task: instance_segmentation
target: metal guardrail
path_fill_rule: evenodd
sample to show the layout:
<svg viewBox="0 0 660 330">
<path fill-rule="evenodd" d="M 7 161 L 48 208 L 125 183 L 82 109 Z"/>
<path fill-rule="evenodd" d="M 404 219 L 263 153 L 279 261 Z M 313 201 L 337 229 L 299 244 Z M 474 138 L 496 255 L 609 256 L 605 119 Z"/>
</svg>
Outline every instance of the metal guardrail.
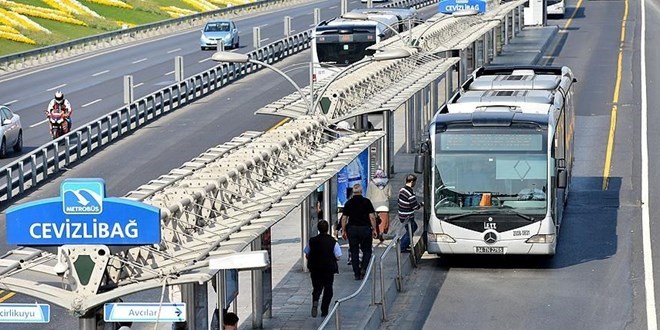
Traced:
<svg viewBox="0 0 660 330">
<path fill-rule="evenodd" d="M 47 143 L 0 169 L 0 206 L 10 201 L 16 194 L 20 194 L 46 180 L 52 175 L 59 172 L 63 168 L 85 158 L 93 152 L 132 131 L 171 111 L 175 110 L 209 94 L 230 82 L 261 68 L 258 64 L 226 64 L 195 75 L 182 82 L 167 87 L 90 122 L 62 137 Z M 221 10 L 193 15 L 184 18 L 171 20 L 80 39 L 62 44 L 0 58 L 0 73 L 3 69 L 3 62 L 17 56 L 29 57 L 38 54 L 45 54 L 47 48 L 57 53 L 69 48 L 81 48 L 89 42 L 106 38 L 119 40 L 126 34 L 162 29 L 169 24 L 179 30 L 186 19 L 208 19 L 226 11 Z M 268 63 L 273 63 L 310 47 L 311 29 L 295 35 L 287 37 L 247 54 L 252 58 Z M 391 7 L 406 6 L 418 8 L 437 2 L 439 0 L 405 0 L 386 5 Z M 280 1 L 263 1 L 250 4 L 252 6 L 264 6 L 268 3 L 280 3 Z M 232 9 L 247 8 L 245 6 L 232 7 Z M 127 41 L 137 40 L 141 38 L 135 37 Z"/>
<path fill-rule="evenodd" d="M 47 143 L 0 169 L 0 204 L 10 202 L 16 193 L 20 194 L 44 181 L 62 169 L 89 156 L 95 151 L 158 118 L 191 103 L 244 76 L 260 69 L 256 64 L 236 64 L 228 63 L 213 68 L 171 85 L 92 121 L 55 140 Z M 311 29 L 282 39 L 247 54 L 252 58 L 268 63 L 273 63 L 310 47 Z"/>
<path fill-rule="evenodd" d="M 324 329 L 332 318 L 333 314 L 335 317 L 335 322 L 337 330 L 341 329 L 341 317 L 340 312 L 341 304 L 346 301 L 350 300 L 356 297 L 361 293 L 371 275 L 375 261 L 375 254 L 372 254 L 367 268 L 365 272 L 365 276 L 357 290 L 349 296 L 342 298 L 336 300 L 333 306 L 324 320 L 318 328 L 319 330 Z M 375 297 L 375 285 L 373 285 L 372 292 L 372 303 L 374 303 Z"/>
<path fill-rule="evenodd" d="M 228 18 L 290 5 L 304 1 L 302 0 L 264 0 L 191 15 L 109 32 L 81 38 L 58 44 L 0 57 L 0 73 L 6 73 L 49 63 L 85 53 L 158 36 L 199 26 L 207 20 L 221 18 Z"/>
<path fill-rule="evenodd" d="M 387 310 L 385 292 L 385 273 L 383 263 L 391 250 L 396 249 L 396 258 L 397 272 L 395 278 L 396 289 L 400 292 L 403 290 L 403 281 L 402 260 L 400 248 L 401 234 L 397 232 L 381 255 L 378 260 L 380 296 L 380 301 L 376 300 L 376 291 L 377 284 L 375 274 L 372 283 L 372 304 L 380 305 L 382 314 L 382 320 L 387 320 Z M 341 304 L 356 297 L 361 291 L 369 278 L 375 259 L 375 253 L 370 260 L 365 276 L 360 286 L 355 292 L 348 296 L 343 298 L 337 299 L 335 303 L 322 323 L 318 328 L 320 330 L 325 328 L 333 317 L 335 318 L 335 326 L 337 330 L 341 329 L 341 321 L 340 312 Z M 405 231 L 405 228 L 399 231 Z"/>
<path fill-rule="evenodd" d="M 396 285 L 397 291 L 402 292 L 403 276 L 401 261 L 401 253 L 400 244 L 401 236 L 397 233 L 380 257 L 379 262 L 380 295 L 380 301 L 374 302 L 381 305 L 382 317 L 383 320 L 387 321 L 387 310 L 385 293 L 383 261 L 390 251 L 396 246 L 396 254 L 397 274 L 395 278 Z"/>
</svg>

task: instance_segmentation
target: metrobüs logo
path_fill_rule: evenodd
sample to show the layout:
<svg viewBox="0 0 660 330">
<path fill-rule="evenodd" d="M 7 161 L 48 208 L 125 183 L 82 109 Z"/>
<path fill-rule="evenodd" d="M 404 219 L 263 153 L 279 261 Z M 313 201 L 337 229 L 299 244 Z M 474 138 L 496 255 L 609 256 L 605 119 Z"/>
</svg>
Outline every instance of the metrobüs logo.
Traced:
<svg viewBox="0 0 660 330">
<path fill-rule="evenodd" d="M 61 192 L 63 207 L 63 212 L 66 214 L 100 214 L 103 210 L 103 199 L 105 196 L 105 185 L 103 180 L 95 179 L 79 179 L 77 180 L 68 180 L 62 183 L 61 188 Z"/>
</svg>

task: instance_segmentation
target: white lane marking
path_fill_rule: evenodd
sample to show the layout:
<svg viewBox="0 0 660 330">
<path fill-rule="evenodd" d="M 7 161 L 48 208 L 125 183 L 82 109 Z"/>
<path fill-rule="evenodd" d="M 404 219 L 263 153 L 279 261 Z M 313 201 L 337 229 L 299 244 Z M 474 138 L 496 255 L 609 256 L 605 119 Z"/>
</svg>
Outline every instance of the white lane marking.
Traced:
<svg viewBox="0 0 660 330">
<path fill-rule="evenodd" d="M 140 83 L 133 85 L 134 88 L 138 87 L 144 84 L 145 83 Z"/>
<path fill-rule="evenodd" d="M 181 50 L 181 48 L 176 48 L 178 49 L 172 49 L 174 50 L 167 51 L 167 54 L 173 53 Z"/>
<path fill-rule="evenodd" d="M 174 73 L 174 71 L 169 71 L 171 72 L 167 72 L 165 75 L 165 76 L 170 75 Z"/>
<path fill-rule="evenodd" d="M 147 58 L 143 58 L 139 60 L 137 60 L 132 62 L 132 64 L 136 64 L 147 60 Z"/>
<path fill-rule="evenodd" d="M 339 7 L 337 6 L 333 6 L 329 7 L 329 9 L 334 9 Z"/>
<path fill-rule="evenodd" d="M 41 121 L 29 126 L 31 128 L 33 128 L 39 125 L 47 122 L 48 121 L 44 119 L 44 120 Z"/>
<path fill-rule="evenodd" d="M 57 86 L 56 86 L 46 90 L 48 91 L 52 91 L 58 89 L 62 88 L 60 87 L 64 87 L 68 84 L 62 84 Z"/>
<path fill-rule="evenodd" d="M 268 26 L 268 24 L 264 24 L 257 27 L 262 28 Z"/>
<path fill-rule="evenodd" d="M 206 58 L 202 60 L 198 61 L 198 63 L 201 63 L 211 60 L 211 57 L 207 58 Z"/>
<path fill-rule="evenodd" d="M 16 99 L 8 102 L 2 103 L 5 105 L 10 105 L 16 102 L 18 102 L 18 100 Z"/>
<path fill-rule="evenodd" d="M 85 104 L 81 105 L 82 108 L 86 107 L 99 102 L 103 100 L 101 99 L 97 99 L 95 100 Z"/>
<path fill-rule="evenodd" d="M 267 41 L 271 38 L 263 38 L 265 39 L 261 39 L 261 41 Z"/>
<path fill-rule="evenodd" d="M 318 24 L 310 24 L 309 27 L 314 27 Z"/>
<path fill-rule="evenodd" d="M 103 71 L 102 71 L 92 74 L 93 77 L 95 77 L 109 72 L 111 70 L 105 70 Z"/>
<path fill-rule="evenodd" d="M 642 207 L 642 225 L 643 247 L 644 275 L 646 306 L 647 329 L 652 330 L 658 330 L 657 322 L 654 281 L 651 237 L 649 203 L 651 202 L 649 198 L 648 165 L 648 122 L 647 118 L 648 110 L 647 98 L 646 55 L 646 46 L 645 42 L 646 36 L 646 19 L 645 0 L 640 0 L 641 4 L 641 17 L 642 21 L 641 28 L 640 58 L 641 66 L 640 78 L 641 86 L 641 161 L 641 169 L 642 189 L 641 193 Z"/>
</svg>

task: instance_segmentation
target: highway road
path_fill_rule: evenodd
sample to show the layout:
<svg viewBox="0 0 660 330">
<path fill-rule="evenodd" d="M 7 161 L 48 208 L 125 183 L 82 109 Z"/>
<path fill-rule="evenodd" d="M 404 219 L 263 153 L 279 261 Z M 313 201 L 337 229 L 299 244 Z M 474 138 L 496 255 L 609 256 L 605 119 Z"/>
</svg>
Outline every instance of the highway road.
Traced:
<svg viewBox="0 0 660 330">
<path fill-rule="evenodd" d="M 655 65 L 643 66 L 658 61 L 653 38 L 660 33 L 658 23 L 648 24 L 643 35 L 640 3 L 629 1 L 569 1 L 567 19 L 549 21 L 562 27 L 551 54 L 544 60 L 551 64 L 571 66 L 578 80 L 576 91 L 577 121 L 575 141 L 576 160 L 567 213 L 560 235 L 557 256 L 550 260 L 527 258 L 453 258 L 426 256 L 419 269 L 406 284 L 407 289 L 384 328 L 393 329 L 637 329 L 654 329 L 655 309 L 648 304 L 658 296 L 654 285 L 644 278 L 646 269 L 653 280 L 660 269 L 660 259 L 650 254 L 660 230 L 655 222 L 660 212 L 654 202 L 660 193 L 654 184 L 660 176 L 660 153 L 652 142 L 660 140 L 659 132 L 641 125 L 646 113 L 650 125 L 660 122 L 659 114 L 651 109 L 660 107 L 660 95 L 654 93 L 660 73 Z M 17 202 L 23 202 L 57 195 L 60 181 L 69 177 L 101 177 L 106 179 L 108 196 L 119 196 L 187 161 L 211 146 L 224 142 L 246 130 L 265 130 L 280 120 L 276 117 L 252 115 L 253 111 L 275 99 L 292 92 L 293 88 L 272 72 L 264 71 L 241 80 L 203 100 L 167 116 L 102 151 Z M 42 329 L 74 328 L 77 322 L 62 309 L 55 309 L 53 321 Z M 304 52 L 277 64 L 282 69 L 307 61 L 310 53 Z M 645 18 L 650 22 L 660 22 L 657 9 L 649 5 Z M 303 85 L 308 76 L 304 69 L 288 72 Z M 34 302 L 33 298 L 18 295 L 7 298 L 6 302 Z M 157 292 L 146 292 L 140 297 L 153 300 L 159 298 Z M 647 159 L 640 146 L 646 139 L 650 145 Z M 0 324 L 0 329 L 32 329 L 28 325 L 5 327 Z M 641 60 L 643 37 L 649 49 Z M 173 61 L 163 58 L 161 73 Z M 645 182 L 649 188 L 649 197 L 642 199 Z M 190 52 L 199 53 L 194 36 Z M 626 22 L 625 33 L 621 34 L 622 21 Z M 648 159 L 648 175 L 643 171 Z M 644 107 L 641 100 L 644 94 L 647 98 Z M 1 252 L 11 247 L 0 245 Z M 51 95 L 44 93 L 44 103 Z M 643 71 L 648 77 L 640 81 Z"/>
<path fill-rule="evenodd" d="M 420 267 L 407 283 L 407 291 L 393 308 L 392 316 L 383 329 L 657 329 L 657 312 L 653 303 L 658 295 L 657 282 L 660 269 L 657 247 L 660 230 L 658 223 L 658 180 L 660 173 L 660 153 L 654 144 L 660 137 L 654 125 L 660 121 L 657 110 L 660 100 L 656 87 L 659 80 L 657 42 L 659 16 L 656 2 L 650 2 L 645 16 L 648 25 L 643 35 L 641 6 L 639 1 L 569 1 L 566 19 L 549 21 L 562 27 L 553 52 L 544 60 L 551 64 L 571 66 L 577 78 L 576 105 L 575 165 L 569 200 L 559 238 L 557 255 L 551 261 L 528 258 L 478 258 L 425 256 Z M 641 106 L 642 91 L 648 92 L 648 107 Z M 648 158 L 643 155 L 642 142 L 647 139 L 649 144 Z M 648 112 L 648 131 L 641 121 Z M 643 198 L 645 183 L 649 188 L 649 198 Z M 645 79 L 640 75 L 643 67 L 647 70 Z M 644 39 L 647 49 L 640 48 Z"/>
<path fill-rule="evenodd" d="M 123 76 L 133 75 L 135 100 L 175 83 L 174 69 L 175 57 L 182 56 L 184 60 L 184 75 L 188 77 L 211 68 L 217 64 L 209 59 L 214 51 L 201 51 L 199 44 L 200 28 L 185 30 L 173 35 L 165 35 L 148 41 L 121 46 L 71 58 L 64 61 L 0 76 L 0 104 L 7 104 L 20 115 L 24 129 L 24 154 L 50 140 L 43 112 L 57 89 L 63 91 L 74 109 L 74 126 L 86 123 L 123 106 Z M 228 51 L 246 53 L 253 50 L 253 27 L 260 26 L 262 46 L 284 37 L 284 16 L 292 16 L 292 31 L 297 33 L 310 29 L 314 24 L 313 15 L 314 8 L 320 8 L 321 19 L 329 19 L 340 14 L 339 2 L 333 1 L 310 1 L 297 6 L 235 19 L 239 28 L 240 48 Z M 0 160 L 0 167 L 21 155 L 9 152 L 7 160 Z M 365 7 L 357 0 L 349 1 L 349 8 Z"/>
</svg>

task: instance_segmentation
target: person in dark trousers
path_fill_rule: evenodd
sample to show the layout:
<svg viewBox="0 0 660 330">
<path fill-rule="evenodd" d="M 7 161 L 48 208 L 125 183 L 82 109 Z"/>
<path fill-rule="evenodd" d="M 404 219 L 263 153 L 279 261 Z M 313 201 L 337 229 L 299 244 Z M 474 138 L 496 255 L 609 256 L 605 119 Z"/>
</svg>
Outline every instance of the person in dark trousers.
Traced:
<svg viewBox="0 0 660 330">
<path fill-rule="evenodd" d="M 417 177 L 413 174 L 409 174 L 406 178 L 406 184 L 400 189 L 398 197 L 398 215 L 399 219 L 406 229 L 406 232 L 401 240 L 401 247 L 400 245 L 401 252 L 411 252 L 411 236 L 418 228 L 414 218 L 414 214 L 415 210 L 420 209 L 422 205 L 417 199 L 413 189 L 416 185 Z M 409 230 L 408 223 L 410 223 L 412 228 L 412 234 Z"/>
<path fill-rule="evenodd" d="M 356 183 L 353 187 L 353 196 L 344 204 L 343 213 L 341 218 L 342 232 L 342 236 L 344 239 L 348 238 L 349 244 L 349 252 L 352 260 L 352 264 L 355 280 L 361 280 L 364 276 L 372 254 L 373 239 L 378 237 L 378 228 L 376 220 L 376 214 L 373 205 L 370 200 L 362 195 L 362 186 Z M 360 250 L 362 253 L 362 260 L 358 263 Z"/>
<path fill-rule="evenodd" d="M 312 295 L 312 308 L 311 313 L 312 317 L 316 317 L 318 312 L 318 303 L 322 293 L 323 295 L 321 306 L 321 316 L 327 316 L 329 308 L 333 295 L 333 290 L 334 274 L 338 273 L 338 261 L 342 254 L 341 249 L 335 238 L 329 235 L 329 225 L 327 221 L 323 220 L 319 220 L 317 226 L 319 234 L 310 239 L 304 250 L 308 262 L 307 265 L 309 270 L 313 288 Z"/>
</svg>

